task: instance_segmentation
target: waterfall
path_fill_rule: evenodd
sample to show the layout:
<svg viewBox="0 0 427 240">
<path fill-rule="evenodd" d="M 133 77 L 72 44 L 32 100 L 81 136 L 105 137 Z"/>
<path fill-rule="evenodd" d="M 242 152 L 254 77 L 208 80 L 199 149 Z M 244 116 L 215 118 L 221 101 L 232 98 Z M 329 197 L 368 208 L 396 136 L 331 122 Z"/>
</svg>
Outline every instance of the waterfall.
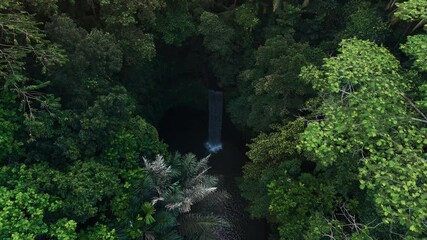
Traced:
<svg viewBox="0 0 427 240">
<path fill-rule="evenodd" d="M 204 144 L 210 153 L 215 153 L 222 149 L 221 137 L 222 125 L 223 103 L 223 94 L 219 91 L 209 90 L 209 117 L 208 142 Z"/>
</svg>

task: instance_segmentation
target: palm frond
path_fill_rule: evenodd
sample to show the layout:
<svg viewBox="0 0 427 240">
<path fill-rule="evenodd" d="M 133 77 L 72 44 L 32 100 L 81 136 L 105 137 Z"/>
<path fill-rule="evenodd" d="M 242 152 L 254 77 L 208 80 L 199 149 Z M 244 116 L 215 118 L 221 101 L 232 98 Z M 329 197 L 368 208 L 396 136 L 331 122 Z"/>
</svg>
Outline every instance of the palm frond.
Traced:
<svg viewBox="0 0 427 240">
<path fill-rule="evenodd" d="M 185 196 L 187 196 L 190 200 L 191 198 L 191 205 L 202 200 L 210 194 L 217 190 L 217 188 L 215 187 L 206 186 L 201 184 L 194 186 L 191 188 L 185 190 Z"/>
<path fill-rule="evenodd" d="M 160 195 L 162 191 L 163 191 L 163 189 L 167 188 L 171 181 L 171 172 L 172 174 L 171 166 L 168 166 L 165 162 L 162 156 L 158 155 L 157 155 L 155 160 L 154 161 L 150 161 L 145 158 L 143 158 L 146 170 L 151 178 L 152 178 L 157 190 Z"/>
<path fill-rule="evenodd" d="M 181 171 L 181 177 L 185 179 L 190 177 L 194 175 L 195 173 L 195 169 L 197 165 L 197 159 L 195 155 L 191 153 L 190 153 L 183 155 L 180 162 L 179 163 L 179 167 Z"/>
<path fill-rule="evenodd" d="M 213 192 L 207 196 L 201 201 L 199 201 L 198 206 L 200 206 L 201 211 L 206 210 L 210 211 L 208 212 L 212 212 L 212 209 L 218 210 L 220 212 L 224 210 L 224 209 L 219 208 L 218 206 L 222 206 L 225 208 L 226 205 L 229 204 L 229 199 L 230 201 L 231 196 L 227 191 L 223 190 L 218 190 Z"/>
<path fill-rule="evenodd" d="M 183 238 L 179 235 L 177 231 L 172 231 L 162 236 L 162 240 L 182 240 Z"/>
<path fill-rule="evenodd" d="M 151 203 L 153 206 L 157 204 L 157 202 L 164 201 L 164 198 L 162 197 L 153 197 L 151 201 Z"/>
<path fill-rule="evenodd" d="M 182 208 L 183 202 L 172 202 L 174 203 L 170 203 L 165 205 L 166 209 L 171 210 L 181 209 Z"/>
<path fill-rule="evenodd" d="M 155 216 L 156 222 L 152 229 L 154 231 L 160 233 L 165 233 L 173 230 L 177 225 L 177 224 L 176 214 L 173 213 L 168 211 L 160 211 L 155 214 Z"/>
<path fill-rule="evenodd" d="M 153 178 L 149 175 L 145 176 L 144 180 L 139 183 L 135 190 L 135 195 L 143 198 L 151 196 L 156 192 L 156 184 Z"/>
<path fill-rule="evenodd" d="M 303 7 L 307 7 L 310 1 L 311 0 L 304 0 L 302 6 Z"/>
<path fill-rule="evenodd" d="M 145 232 L 144 234 L 144 238 L 142 239 L 149 240 L 156 240 L 156 236 L 154 232 L 148 231 L 150 232 Z"/>
<path fill-rule="evenodd" d="M 277 12 L 276 11 L 280 6 L 283 0 L 273 0 L 273 12 Z"/>
<path fill-rule="evenodd" d="M 217 186 L 218 182 L 218 178 L 214 176 L 210 175 L 207 175 L 207 172 L 203 172 L 198 175 L 192 178 L 188 179 L 184 186 L 187 188 L 191 188 L 192 186 L 199 185 L 203 185 L 208 187 L 212 187 Z"/>
<path fill-rule="evenodd" d="M 162 192 L 161 197 L 163 198 L 166 205 L 167 206 L 173 205 L 177 203 L 182 202 L 185 197 L 181 187 L 178 182 L 176 182 L 172 184 L 166 189 Z M 171 210 L 176 208 L 172 208 L 168 210 Z"/>
<path fill-rule="evenodd" d="M 220 235 L 221 229 L 230 227 L 230 224 L 224 219 L 218 216 L 212 215 L 203 215 L 195 213 L 190 213 L 182 216 L 179 220 L 180 224 L 178 228 L 179 233 L 186 239 L 211 239 L 209 240 L 224 239 Z"/>
<path fill-rule="evenodd" d="M 199 173 L 204 171 L 210 168 L 208 164 L 209 163 L 209 159 L 211 155 L 209 153 L 209 155 L 199 161 L 197 161 L 196 166 L 194 170 L 195 172 Z"/>
<path fill-rule="evenodd" d="M 166 162 L 161 156 L 157 156 L 154 161 L 150 161 L 144 158 L 144 162 L 147 173 L 145 188 L 151 189 L 151 205 L 161 209 L 163 207 L 164 213 L 154 215 L 156 221 L 149 230 L 161 234 L 162 240 L 165 233 L 170 232 L 170 239 L 175 240 L 180 236 L 172 231 L 178 226 L 180 234 L 186 239 L 224 239 L 218 236 L 222 229 L 229 227 L 231 225 L 224 218 L 214 215 L 212 209 L 217 209 L 218 204 L 225 203 L 230 196 L 226 191 L 217 191 L 218 178 L 208 174 L 209 167 L 208 162 L 210 156 L 205 157 L 199 161 L 194 154 L 187 154 L 183 156 L 176 154 L 173 156 L 169 156 Z M 179 223 L 172 221 L 179 215 Z M 198 204 L 198 208 L 191 212 L 195 204 Z M 224 209 L 220 209 L 217 213 L 224 213 Z M 209 209 L 203 209 L 203 206 L 208 206 Z"/>
<path fill-rule="evenodd" d="M 173 167 L 172 168 L 171 177 L 174 179 L 179 178 L 181 174 L 181 171 L 179 166 L 181 162 L 182 155 L 178 152 L 173 153 L 175 154 L 171 154 L 167 156 L 165 160 L 167 164 L 168 164 Z"/>
<path fill-rule="evenodd" d="M 180 210 L 182 214 L 183 213 L 187 213 L 191 211 L 191 208 L 194 203 L 192 198 L 188 197 L 186 197 L 183 202 L 183 204 Z"/>
<path fill-rule="evenodd" d="M 154 174 L 158 174 L 165 177 L 169 177 L 169 175 L 171 172 L 171 167 L 166 164 L 163 157 L 161 155 L 157 155 L 155 160 L 154 161 L 150 161 L 145 158 L 143 158 L 145 167 L 148 172 Z"/>
<path fill-rule="evenodd" d="M 171 201 L 171 198 L 167 198 L 169 202 L 164 206 L 169 210 L 177 210 L 182 213 L 186 213 L 191 211 L 191 206 L 203 200 L 211 194 L 217 190 L 217 188 L 216 187 L 212 187 L 208 188 L 203 186 L 197 186 L 193 188 L 185 190 L 182 196 L 182 198 L 178 198 L 174 201 Z"/>
</svg>

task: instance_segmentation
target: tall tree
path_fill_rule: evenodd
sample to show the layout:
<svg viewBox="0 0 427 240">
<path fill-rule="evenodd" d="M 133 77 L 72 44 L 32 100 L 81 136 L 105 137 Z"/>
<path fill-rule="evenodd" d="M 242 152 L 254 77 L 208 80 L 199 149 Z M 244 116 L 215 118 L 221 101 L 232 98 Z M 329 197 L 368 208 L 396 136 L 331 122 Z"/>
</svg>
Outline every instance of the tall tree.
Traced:
<svg viewBox="0 0 427 240">
<path fill-rule="evenodd" d="M 423 116 L 405 94 L 414 87 L 411 83 L 410 75 L 401 69 L 396 58 L 385 49 L 369 42 L 352 39 L 342 41 L 339 56 L 326 60 L 321 70 L 314 67 L 306 68 L 302 73 L 303 78 L 311 82 L 322 98 L 322 103 L 316 111 L 321 116 L 318 121 L 314 121 L 309 124 L 303 135 L 303 146 L 319 164 L 319 168 L 328 168 L 344 161 L 357 166 L 359 182 L 361 189 L 367 189 L 368 194 L 373 197 L 378 212 L 382 217 L 383 223 L 399 225 L 409 230 L 405 234 L 413 237 L 425 235 L 426 199 L 423 193 L 427 185 L 425 153 L 425 126 L 417 120 Z"/>
<path fill-rule="evenodd" d="M 258 48 L 255 54 L 256 61 L 255 66 L 242 72 L 239 77 L 240 81 L 239 96 L 230 103 L 229 111 L 234 122 L 251 128 L 257 131 L 267 130 L 270 124 L 280 121 L 285 118 L 294 118 L 299 114 L 299 110 L 303 108 L 304 100 L 313 95 L 310 86 L 300 81 L 298 75 L 302 67 L 308 64 L 319 64 L 323 55 L 321 51 L 306 44 L 298 43 L 289 35 L 279 35 L 272 38 L 267 39 L 266 43 Z"/>
</svg>

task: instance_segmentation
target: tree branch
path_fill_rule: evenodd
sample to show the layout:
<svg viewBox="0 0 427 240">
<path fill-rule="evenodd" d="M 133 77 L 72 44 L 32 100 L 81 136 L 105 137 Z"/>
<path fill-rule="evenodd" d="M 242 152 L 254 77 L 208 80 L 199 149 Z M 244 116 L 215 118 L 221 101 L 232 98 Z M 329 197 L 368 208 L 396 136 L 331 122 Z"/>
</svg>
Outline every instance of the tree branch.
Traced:
<svg viewBox="0 0 427 240">
<path fill-rule="evenodd" d="M 414 120 L 421 121 L 427 123 L 427 116 L 419 109 L 417 107 L 412 101 L 401 92 L 399 93 L 415 110 L 415 111 L 419 113 L 424 119 L 424 120 L 415 118 L 411 118 Z"/>
</svg>

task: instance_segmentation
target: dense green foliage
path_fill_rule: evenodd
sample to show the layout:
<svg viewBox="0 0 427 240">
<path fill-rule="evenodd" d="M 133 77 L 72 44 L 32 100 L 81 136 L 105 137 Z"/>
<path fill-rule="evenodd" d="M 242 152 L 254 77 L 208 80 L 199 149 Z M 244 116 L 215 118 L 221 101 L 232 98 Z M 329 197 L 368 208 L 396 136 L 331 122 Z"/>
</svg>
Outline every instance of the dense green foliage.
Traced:
<svg viewBox="0 0 427 240">
<path fill-rule="evenodd" d="M 156 128 L 135 112 L 138 104 L 121 82 L 120 77 L 123 69 L 137 67 L 154 57 L 154 38 L 138 25 L 138 21 L 154 24 L 155 11 L 165 6 L 156 1 L 146 2 L 144 6 L 137 2 L 130 2 L 127 8 L 117 8 L 127 1 L 120 3 L 110 1 L 92 2 L 92 10 L 101 12 L 101 17 L 95 21 L 106 25 L 104 29 L 88 28 L 86 24 L 78 25 L 78 21 L 89 22 L 68 11 L 73 9 L 73 4 L 78 11 L 80 2 L 71 3 L 35 1 L 27 2 L 3 1 L 0 5 L 1 33 L 0 42 L 1 46 L 0 149 L 1 164 L 0 179 L 0 239 L 142 239 L 210 239 L 217 238 L 217 234 L 230 226 L 222 216 L 223 208 L 208 208 L 209 204 L 219 205 L 229 197 L 225 192 L 217 190 L 217 179 L 207 174 L 207 158 L 199 161 L 192 155 L 172 155 L 165 162 L 161 156 L 169 156 L 166 145 L 160 140 Z M 37 21 L 45 17 L 51 18 L 44 26 Z M 124 34 L 116 28 L 120 25 L 129 28 Z M 138 19 L 131 15 L 141 13 L 145 17 Z M 141 39 L 134 41 L 135 34 L 140 34 Z M 50 4 L 48 9 L 42 8 L 43 4 Z M 61 9 L 68 9 L 60 14 Z"/>
<path fill-rule="evenodd" d="M 425 127 L 426 119 L 424 114 L 425 48 L 426 41 L 424 32 L 411 36 L 401 45 L 401 49 L 410 57 L 410 63 L 395 57 L 384 47 L 363 39 L 385 43 L 384 37 L 388 30 L 379 21 L 376 29 L 368 26 L 375 24 L 362 12 L 369 11 L 375 13 L 373 9 L 367 10 L 363 3 L 350 15 L 349 24 L 337 35 L 344 38 L 355 36 L 341 41 L 336 56 L 324 59 L 322 66 L 304 64 L 297 81 L 311 85 L 317 96 L 305 102 L 304 112 L 306 117 L 293 120 L 283 116 L 272 123 L 270 133 L 262 133 L 254 139 L 247 156 L 252 160 L 245 167 L 241 188 L 243 196 L 251 202 L 250 211 L 254 217 L 267 217 L 278 229 L 278 238 L 283 239 L 422 239 L 426 238 L 427 201 L 425 192 L 427 188 L 427 170 L 425 150 L 426 138 Z M 424 10 L 427 4 L 415 1 L 400 3 L 396 15 L 403 20 L 411 20 L 417 23 L 416 28 L 425 23 Z M 258 128 L 263 124 L 246 124 L 255 130 L 267 130 Z M 361 27 L 372 29 L 376 32 L 363 31 Z M 268 100 L 268 107 L 274 106 L 274 101 Z M 282 104 L 280 109 L 286 110 L 286 105 Z M 259 117 L 263 121 L 273 120 Z M 257 116 L 266 116 L 265 112 Z M 282 78 L 282 83 L 289 78 Z M 264 79 L 263 84 L 269 83 Z"/>
<path fill-rule="evenodd" d="M 326 0 L 308 1 L 254 0 L 1 0 L 0 8 L 0 239 L 221 239 L 231 227 L 224 211 L 229 195 L 218 187 L 219 179 L 209 174 L 208 157 L 198 160 L 194 154 L 171 154 L 155 128 L 168 109 L 181 106 L 203 109 L 206 104 L 208 87 L 224 91 L 226 114 L 247 138 L 253 138 L 249 144 L 248 159 L 239 182 L 241 195 L 249 201 L 248 211 L 253 218 L 266 218 L 271 228 L 270 239 L 427 239 L 427 127 L 427 2 L 423 0 L 389 1 L 354 0 L 350 1 Z"/>
</svg>

